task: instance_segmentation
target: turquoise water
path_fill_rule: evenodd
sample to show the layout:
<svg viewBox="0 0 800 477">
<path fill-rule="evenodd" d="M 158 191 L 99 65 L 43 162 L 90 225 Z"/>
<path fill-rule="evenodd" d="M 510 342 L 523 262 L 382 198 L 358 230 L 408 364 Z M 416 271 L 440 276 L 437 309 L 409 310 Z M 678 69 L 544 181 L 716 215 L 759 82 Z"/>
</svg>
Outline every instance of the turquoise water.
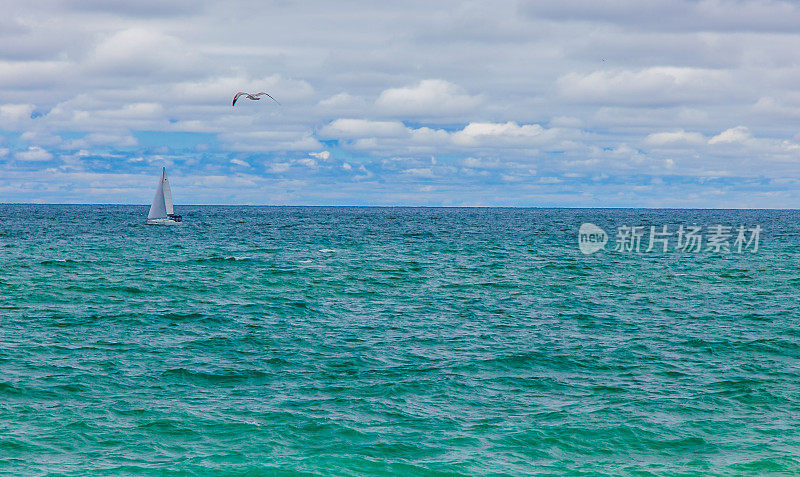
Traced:
<svg viewBox="0 0 800 477">
<path fill-rule="evenodd" d="M 178 227 L 145 226 L 146 207 L 1 205 L 0 220 L 0 473 L 7 475 L 554 475 L 800 474 L 800 312 L 800 213 L 793 211 L 736 211 L 179 207 L 186 223 Z M 584 257 L 578 250 L 577 229 L 588 220 L 612 233 L 618 225 L 704 224 L 759 225 L 764 229 L 758 253 L 621 253 L 608 250 Z"/>
</svg>

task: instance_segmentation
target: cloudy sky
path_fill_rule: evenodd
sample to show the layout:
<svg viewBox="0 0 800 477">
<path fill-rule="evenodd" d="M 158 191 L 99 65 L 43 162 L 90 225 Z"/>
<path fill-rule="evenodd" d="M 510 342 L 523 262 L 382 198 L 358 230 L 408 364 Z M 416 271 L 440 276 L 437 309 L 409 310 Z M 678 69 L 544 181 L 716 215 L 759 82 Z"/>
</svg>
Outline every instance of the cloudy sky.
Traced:
<svg viewBox="0 0 800 477">
<path fill-rule="evenodd" d="M 728 207 L 800 207 L 800 4 L 774 0 L 444 1 L 225 1 L 4 0 L 0 28 L 0 202 L 150 203 L 161 165 L 167 165 L 176 204 Z M 241 100 L 231 108 L 232 95 L 239 91 L 267 91 L 281 102 Z"/>
</svg>

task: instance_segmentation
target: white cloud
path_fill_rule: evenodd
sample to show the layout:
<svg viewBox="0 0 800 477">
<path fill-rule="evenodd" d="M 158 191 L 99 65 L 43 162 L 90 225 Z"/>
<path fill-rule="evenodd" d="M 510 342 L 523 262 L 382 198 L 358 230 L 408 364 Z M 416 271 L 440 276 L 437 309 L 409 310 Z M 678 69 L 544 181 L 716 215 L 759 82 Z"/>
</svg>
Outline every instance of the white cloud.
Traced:
<svg viewBox="0 0 800 477">
<path fill-rule="evenodd" d="M 40 147 L 36 146 L 30 146 L 27 150 L 23 151 L 19 151 L 15 153 L 15 158 L 24 161 L 36 162 L 41 161 L 48 161 L 52 159 L 53 155 L 46 150 Z"/>
<path fill-rule="evenodd" d="M 533 16 L 565 21 L 581 21 L 606 22 L 633 29 L 688 31 L 696 30 L 705 31 L 796 31 L 800 26 L 800 8 L 791 2 L 779 0 L 752 0 L 736 1 L 714 0 L 617 0 L 610 2 L 598 2 L 590 0 L 573 0 L 569 2 L 544 2 L 531 0 L 523 3 L 523 9 Z"/>
<path fill-rule="evenodd" d="M 138 26 L 114 32 L 98 43 L 93 52 L 87 66 L 92 73 L 117 76 L 138 77 L 161 77 L 172 74 L 184 74 L 198 71 L 200 59 L 196 52 L 181 40 L 155 28 L 144 26 Z"/>
<path fill-rule="evenodd" d="M 20 141 L 42 146 L 54 146 L 62 143 L 62 138 L 56 135 L 38 130 L 28 130 L 20 135 Z"/>
<path fill-rule="evenodd" d="M 31 90 L 29 89 L 51 87 L 60 80 L 62 81 L 73 76 L 69 63 L 65 61 L 4 61 L 0 60 L 0 87 L 6 88 L 10 90 L 14 89 Z"/>
<path fill-rule="evenodd" d="M 435 178 L 436 176 L 431 168 L 411 168 L 401 172 L 405 174 L 416 177 L 425 178 Z"/>
<path fill-rule="evenodd" d="M 164 2 L 161 0 L 139 0 L 135 2 L 100 0 L 73 0 L 69 3 L 76 9 L 92 12 L 101 12 L 115 14 L 123 17 L 128 15 L 148 17 L 154 16 L 175 15 L 192 13 L 196 13 L 198 8 L 202 8 L 202 2 L 187 0 L 172 0 L 168 2 Z"/>
<path fill-rule="evenodd" d="M 575 128 L 580 128 L 584 126 L 584 121 L 577 117 L 563 116 L 559 116 L 551 119 L 549 124 L 554 127 Z"/>
<path fill-rule="evenodd" d="M 114 146 L 124 148 L 130 148 L 138 145 L 138 141 L 129 132 L 116 132 L 111 131 L 107 132 L 95 132 L 88 134 L 82 138 L 65 141 L 62 147 L 66 149 L 87 149 L 96 146 Z"/>
<path fill-rule="evenodd" d="M 750 133 L 748 128 L 744 126 L 739 126 L 728 129 L 713 137 L 707 142 L 710 144 L 721 144 L 744 143 L 752 139 L 752 135 Z"/>
<path fill-rule="evenodd" d="M 547 176 L 549 177 L 543 177 L 539 178 L 538 182 L 542 184 L 559 184 L 563 182 L 563 180 L 557 177 Z"/>
<path fill-rule="evenodd" d="M 471 96 L 467 94 L 457 85 L 441 79 L 428 79 L 420 82 L 414 86 L 388 89 L 383 91 L 377 99 L 375 104 L 380 111 L 394 115 L 407 116 L 411 115 L 430 116 L 442 116 L 458 114 L 463 114 L 472 110 L 483 100 L 478 96 Z"/>
<path fill-rule="evenodd" d="M 498 123 L 475 122 L 453 131 L 424 127 L 414 128 L 406 126 L 400 122 L 339 119 L 332 122 L 321 130 L 323 137 L 342 141 L 354 149 L 376 152 L 386 149 L 408 153 L 430 153 L 434 150 L 467 151 L 477 148 L 499 148 L 570 147 L 567 135 L 560 129 L 547 129 L 537 124 L 526 124 L 520 125 L 514 122 Z"/>
<path fill-rule="evenodd" d="M 398 121 L 374 121 L 363 119 L 336 119 L 321 129 L 320 134 L 324 137 L 328 137 L 346 139 L 351 139 L 371 137 L 397 137 L 407 135 L 408 131 L 404 124 Z"/>
<path fill-rule="evenodd" d="M 230 150 L 255 152 L 260 151 L 308 151 L 319 150 L 323 145 L 307 131 L 298 131 L 290 129 L 288 130 L 271 130 L 267 131 L 261 130 L 257 130 L 249 132 L 236 132 L 228 134 L 219 134 L 220 139 L 225 142 Z"/>
<path fill-rule="evenodd" d="M 456 144 L 467 146 L 494 145 L 522 145 L 526 146 L 539 145 L 552 138 L 552 130 L 546 130 L 538 124 L 519 125 L 513 121 L 505 123 L 470 123 L 464 129 L 453 134 L 453 139 Z"/>
<path fill-rule="evenodd" d="M 31 104 L 0 104 L 0 128 L 11 130 L 18 130 L 31 123 L 30 117 L 35 108 L 35 106 Z"/>
<path fill-rule="evenodd" d="M 268 170 L 273 173 L 280 173 L 287 172 L 291 167 L 292 166 L 288 163 L 275 163 L 270 166 Z"/>
<path fill-rule="evenodd" d="M 496 169 L 505 167 L 509 164 L 504 163 L 497 159 L 480 158 L 472 157 L 467 157 L 461 161 L 462 165 L 469 168 L 484 169 Z"/>
<path fill-rule="evenodd" d="M 800 115 L 800 92 L 796 91 L 787 91 L 779 97 L 766 96 L 760 97 L 752 107 L 752 111 L 760 117 L 770 122 L 774 121 L 777 122 L 782 118 L 789 118 L 795 121 Z"/>
<path fill-rule="evenodd" d="M 639 70 L 628 70 L 622 69 L 594 71 L 590 73 L 569 73 L 559 78 L 557 82 L 560 94 L 568 101 L 608 104 L 651 105 L 673 104 L 684 102 L 712 102 L 718 98 L 728 86 L 730 79 L 726 72 L 699 68 L 677 67 L 652 67 Z"/>
<path fill-rule="evenodd" d="M 28 119 L 36 106 L 30 104 L 4 104 L 0 106 L 0 120 L 9 121 L 18 121 L 22 119 Z"/>
<path fill-rule="evenodd" d="M 248 162 L 238 159 L 231 159 L 231 163 L 236 165 L 249 168 L 251 166 Z"/>
<path fill-rule="evenodd" d="M 94 113 L 101 118 L 130 120 L 141 119 L 150 119 L 160 117 L 164 115 L 164 109 L 161 104 L 152 102 L 136 102 L 138 103 L 125 104 L 120 109 L 100 111 Z"/>
<path fill-rule="evenodd" d="M 347 110 L 363 110 L 367 108 L 367 103 L 363 98 L 359 98 L 347 93 L 342 92 L 322 100 L 318 104 L 324 108 L 340 111 Z"/>
<path fill-rule="evenodd" d="M 693 132 L 689 132 L 682 130 L 677 130 L 677 131 L 653 133 L 648 135 L 644 140 L 645 144 L 653 146 L 699 145 L 705 143 L 705 138 L 701 133 Z"/>
<path fill-rule="evenodd" d="M 319 152 L 313 152 L 309 153 L 309 155 L 316 158 L 324 161 L 329 159 L 330 157 L 330 152 L 328 151 L 323 151 Z"/>
</svg>

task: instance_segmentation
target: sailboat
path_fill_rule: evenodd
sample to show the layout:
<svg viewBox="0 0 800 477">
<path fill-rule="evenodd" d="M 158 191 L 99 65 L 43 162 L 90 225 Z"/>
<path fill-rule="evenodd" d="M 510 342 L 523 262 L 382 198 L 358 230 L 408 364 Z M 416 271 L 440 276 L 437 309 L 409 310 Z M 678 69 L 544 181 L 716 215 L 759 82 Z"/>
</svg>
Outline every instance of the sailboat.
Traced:
<svg viewBox="0 0 800 477">
<path fill-rule="evenodd" d="M 182 216 L 174 214 L 173 205 L 170 186 L 166 174 L 165 167 L 163 167 L 157 190 L 149 211 L 147 220 L 147 224 L 174 225 L 182 222 Z"/>
</svg>

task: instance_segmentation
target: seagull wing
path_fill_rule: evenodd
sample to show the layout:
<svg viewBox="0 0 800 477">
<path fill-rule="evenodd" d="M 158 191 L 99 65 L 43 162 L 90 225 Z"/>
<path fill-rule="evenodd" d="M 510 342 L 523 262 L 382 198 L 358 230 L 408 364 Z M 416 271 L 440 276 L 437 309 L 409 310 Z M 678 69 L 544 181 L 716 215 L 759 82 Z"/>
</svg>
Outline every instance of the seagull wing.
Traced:
<svg viewBox="0 0 800 477">
<path fill-rule="evenodd" d="M 278 104 L 280 105 L 280 103 L 273 97 L 267 93 L 265 92 L 260 92 L 256 94 L 256 96 L 265 95 L 270 98 Z"/>
<path fill-rule="evenodd" d="M 241 95 L 245 95 L 248 93 L 243 92 L 239 92 L 235 94 L 235 95 L 232 102 L 232 106 L 235 106 L 235 104 L 238 99 Z"/>
</svg>

